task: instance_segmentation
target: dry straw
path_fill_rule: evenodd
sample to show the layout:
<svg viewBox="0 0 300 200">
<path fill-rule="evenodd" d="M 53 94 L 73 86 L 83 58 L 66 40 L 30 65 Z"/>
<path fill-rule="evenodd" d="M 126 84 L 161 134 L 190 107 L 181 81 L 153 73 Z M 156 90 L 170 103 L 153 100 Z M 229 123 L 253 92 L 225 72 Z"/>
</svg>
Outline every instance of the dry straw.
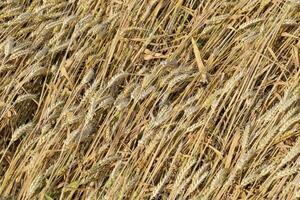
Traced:
<svg viewBox="0 0 300 200">
<path fill-rule="evenodd" d="M 111 1 L 97 0 L 1 0 L 0 8 L 0 199 L 67 199 L 132 199 L 278 199 L 291 200 L 300 196 L 299 179 L 300 148 L 299 143 L 300 128 L 299 101 L 300 83 L 299 0 L 274 1 L 190 0 L 115 0 Z"/>
</svg>

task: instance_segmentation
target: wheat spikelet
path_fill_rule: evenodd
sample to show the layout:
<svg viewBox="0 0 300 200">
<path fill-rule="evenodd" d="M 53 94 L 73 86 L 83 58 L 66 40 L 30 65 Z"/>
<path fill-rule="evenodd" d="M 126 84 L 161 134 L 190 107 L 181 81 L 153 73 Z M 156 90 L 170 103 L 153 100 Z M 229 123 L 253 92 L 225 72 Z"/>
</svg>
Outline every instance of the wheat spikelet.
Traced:
<svg viewBox="0 0 300 200">
<path fill-rule="evenodd" d="M 46 37 L 41 36 L 37 38 L 33 41 L 32 47 L 33 49 L 37 49 L 42 46 L 46 39 L 44 38 Z"/>
<path fill-rule="evenodd" d="M 215 16 L 206 21 L 207 24 L 209 25 L 214 24 L 218 24 L 227 19 L 230 15 L 228 14 L 222 14 L 224 15 Z"/>
<path fill-rule="evenodd" d="M 293 124 L 297 123 L 300 119 L 300 115 L 297 115 L 291 118 L 282 125 L 279 130 L 281 132 L 286 132 Z"/>
<path fill-rule="evenodd" d="M 204 124 L 202 123 L 197 123 L 193 124 L 186 129 L 186 131 L 187 133 L 192 132 L 196 130 L 202 126 Z"/>
<path fill-rule="evenodd" d="M 296 20 L 292 19 L 286 19 L 283 21 L 283 25 L 288 26 L 296 26 L 298 24 Z"/>
<path fill-rule="evenodd" d="M 181 191 L 182 190 L 178 190 L 178 189 L 184 180 L 191 168 L 196 162 L 196 161 L 197 160 L 193 159 L 187 163 L 186 166 L 185 166 L 178 172 L 177 177 L 175 180 L 174 185 L 173 183 L 173 188 L 176 188 L 176 189 L 172 191 L 169 198 L 171 199 L 175 199 L 177 196 Z"/>
<path fill-rule="evenodd" d="M 111 173 L 110 172 L 109 178 L 105 185 L 106 188 L 108 188 L 112 186 L 116 180 L 123 166 L 123 162 L 121 160 L 117 162 L 114 168 Z"/>
<path fill-rule="evenodd" d="M 220 187 L 221 187 L 223 183 L 225 180 L 227 172 L 227 170 L 222 168 L 223 169 L 220 169 L 217 173 L 215 177 L 212 181 L 210 185 L 209 190 L 207 191 L 203 197 L 203 199 L 207 199 L 213 194 L 214 190 L 215 190 Z"/>
<path fill-rule="evenodd" d="M 109 88 L 113 86 L 118 84 L 128 76 L 129 74 L 125 72 L 123 72 L 121 73 L 116 75 L 111 78 L 107 85 L 107 88 Z"/>
<path fill-rule="evenodd" d="M 41 136 L 40 137 L 38 141 L 38 145 L 42 145 L 46 143 L 48 140 L 49 142 L 49 139 L 51 135 L 50 134 L 46 134 Z"/>
<path fill-rule="evenodd" d="M 171 111 L 170 107 L 166 105 L 167 106 L 163 106 L 156 117 L 154 118 L 153 122 L 153 126 L 156 127 L 160 125 L 164 122 L 169 118 L 169 115 Z"/>
<path fill-rule="evenodd" d="M 84 174 L 87 176 L 91 176 L 91 175 L 96 173 L 102 166 L 107 165 L 111 163 L 121 159 L 121 157 L 117 155 L 116 156 L 112 156 L 99 161 L 98 163 L 97 163 L 90 169 Z"/>
<path fill-rule="evenodd" d="M 137 85 L 135 89 L 133 90 L 131 94 L 131 98 L 137 101 L 138 100 L 139 100 L 141 94 L 142 88 L 140 85 Z"/>
<path fill-rule="evenodd" d="M 201 94 L 201 90 L 198 90 L 196 94 L 190 97 L 185 101 L 185 105 L 183 106 L 190 106 L 188 105 L 192 104 L 198 100 L 199 100 L 200 94 Z"/>
<path fill-rule="evenodd" d="M 6 10 L 6 12 L 2 14 L 1 12 L 0 20 L 1 19 L 2 19 L 15 16 L 17 15 L 21 15 L 20 14 L 22 10 L 22 6 L 19 6 L 11 8 L 8 10 Z"/>
<path fill-rule="evenodd" d="M 23 94 L 25 95 L 17 96 L 19 97 L 15 100 L 14 104 L 17 104 L 24 101 L 29 100 L 34 100 L 38 97 L 37 96 L 36 94 Z"/>
<path fill-rule="evenodd" d="M 4 49 L 4 53 L 5 57 L 6 57 L 10 56 L 13 51 L 14 45 L 14 41 L 12 37 L 8 37 L 5 43 Z"/>
<path fill-rule="evenodd" d="M 255 31 L 251 31 L 249 34 L 242 38 L 241 37 L 241 42 L 246 43 L 250 43 L 256 40 L 260 35 L 260 34 Z"/>
<path fill-rule="evenodd" d="M 124 95 L 119 95 L 115 101 L 114 104 L 118 111 L 119 109 L 119 111 L 125 109 L 127 106 L 128 108 L 129 102 L 130 104 L 130 99 L 126 97 L 122 96 Z"/>
<path fill-rule="evenodd" d="M 280 102 L 278 109 L 279 112 L 283 112 L 288 108 L 295 102 L 299 99 L 299 96 L 295 94 L 292 94 L 292 95 L 286 98 L 284 98 L 284 100 Z"/>
<path fill-rule="evenodd" d="M 75 137 L 76 141 L 77 142 L 82 142 L 86 140 L 92 135 L 94 134 L 95 128 L 95 124 L 92 122 L 85 124 L 83 128 L 82 129 L 81 133 L 77 135 L 76 139 Z"/>
<path fill-rule="evenodd" d="M 97 105 L 98 103 L 98 105 L 97 109 L 104 108 L 108 106 L 113 104 L 115 100 L 112 96 L 107 96 L 103 97 L 99 99 Z"/>
<path fill-rule="evenodd" d="M 153 86 L 153 84 L 150 84 L 155 81 L 156 74 L 154 72 L 146 75 L 145 75 L 143 79 L 141 84 L 142 88 L 148 88 Z"/>
<path fill-rule="evenodd" d="M 169 82 L 168 86 L 170 87 L 168 88 L 173 88 L 174 86 L 190 77 L 192 76 L 189 74 L 183 74 L 178 76 L 177 76 Z"/>
<path fill-rule="evenodd" d="M 184 111 L 186 116 L 189 116 L 194 114 L 201 109 L 197 106 L 190 106 L 186 108 L 185 109 Z"/>
<path fill-rule="evenodd" d="M 258 174 L 253 173 L 253 174 L 247 177 L 242 180 L 241 185 L 243 187 L 245 187 L 250 184 L 254 182 L 259 179 Z"/>
<path fill-rule="evenodd" d="M 188 188 L 187 193 L 185 196 L 187 197 L 193 193 L 193 192 L 197 190 L 197 189 L 203 182 L 208 176 L 209 174 L 209 172 L 205 172 L 203 173 L 199 176 L 194 175 L 196 176 L 194 177 L 197 177 L 196 180 L 193 180 L 191 186 Z"/>
<path fill-rule="evenodd" d="M 95 75 L 95 73 L 93 69 L 92 68 L 87 71 L 87 72 L 84 76 L 81 82 L 81 84 L 85 84 L 91 81 Z"/>
<path fill-rule="evenodd" d="M 177 159 L 178 155 L 182 148 L 182 144 L 180 144 L 179 147 L 178 147 L 173 159 L 170 165 L 170 167 L 167 173 L 155 188 L 153 191 L 151 196 L 150 199 L 156 199 L 163 189 L 163 188 L 168 182 L 169 181 L 172 174 L 174 170 L 174 166 L 175 162 Z"/>
<path fill-rule="evenodd" d="M 74 21 L 79 17 L 76 15 L 71 15 L 67 16 L 67 17 L 63 19 L 63 24 L 62 29 L 66 28 L 69 24 L 70 26 L 72 22 L 76 22 Z"/>
<path fill-rule="evenodd" d="M 47 133 L 51 130 L 52 126 L 50 123 L 46 123 L 48 124 L 43 125 L 41 129 L 41 134 L 43 135 Z"/>
<path fill-rule="evenodd" d="M 44 46 L 41 50 L 36 53 L 38 54 L 36 54 L 34 59 L 37 60 L 41 59 L 42 58 L 47 55 L 47 54 L 49 50 L 50 49 L 46 46 Z"/>
<path fill-rule="evenodd" d="M 153 152 L 162 138 L 162 132 L 160 132 L 155 135 L 153 139 L 149 137 L 149 141 L 150 139 L 151 141 L 150 140 L 148 145 L 147 143 L 147 147 L 144 151 L 143 157 L 140 162 L 142 166 L 148 161 L 149 157 Z M 145 142 L 144 143 L 145 145 Z"/>
<path fill-rule="evenodd" d="M 16 68 L 16 66 L 7 64 L 3 64 L 5 65 L 0 66 L 0 73 L 1 73 L 12 70 Z"/>
<path fill-rule="evenodd" d="M 268 122 L 275 118 L 276 114 L 277 115 L 279 108 L 279 104 L 276 104 L 257 120 L 260 122 Z"/>
<path fill-rule="evenodd" d="M 168 104 L 168 101 L 170 94 L 167 90 L 167 92 L 165 92 L 160 100 L 159 106 L 160 108 Z"/>
<path fill-rule="evenodd" d="M 284 166 L 285 164 L 289 162 L 294 158 L 300 153 L 300 145 L 299 143 L 295 145 L 294 145 L 286 155 L 281 161 L 279 165 L 278 164 L 278 168 L 280 168 Z"/>
<path fill-rule="evenodd" d="M 44 114 L 48 117 L 57 110 L 61 108 L 65 102 L 62 100 L 55 102 L 49 106 L 47 108 Z"/>
<path fill-rule="evenodd" d="M 274 168 L 275 170 L 275 164 L 273 163 L 270 164 L 266 166 L 268 167 L 263 168 L 260 173 L 260 176 L 264 176 L 271 172 Z"/>
<path fill-rule="evenodd" d="M 96 35 L 100 37 L 103 37 L 106 33 L 108 29 L 108 24 L 106 23 L 100 23 L 102 24 L 98 24 L 93 27 L 89 30 L 88 34 Z"/>
<path fill-rule="evenodd" d="M 22 13 L 12 22 L 17 23 L 24 23 L 29 21 L 32 16 L 33 18 L 33 14 L 29 12 L 24 12 L 26 13 Z"/>
<path fill-rule="evenodd" d="M 142 138 L 138 141 L 138 144 L 137 149 L 141 149 L 141 148 L 146 146 L 154 135 L 155 135 L 155 132 L 153 131 L 149 132 L 151 133 L 145 134 L 144 134 Z"/>
<path fill-rule="evenodd" d="M 284 177 L 292 175 L 298 172 L 299 172 L 299 171 L 298 167 L 294 167 L 292 168 L 288 168 L 280 171 L 276 173 L 276 174 L 273 178 L 273 180 L 279 179 Z"/>
<path fill-rule="evenodd" d="M 44 176 L 47 177 L 49 177 L 54 169 L 55 166 L 54 165 L 50 165 L 45 171 L 45 172 Z"/>
<path fill-rule="evenodd" d="M 236 165 L 237 170 L 239 171 L 243 169 L 248 163 L 255 153 L 255 151 L 254 150 L 250 150 L 246 153 L 244 153 L 238 161 Z"/>
<path fill-rule="evenodd" d="M 44 184 L 45 178 L 43 175 L 38 175 L 32 182 L 29 188 L 28 194 L 31 198 L 32 197 L 42 188 Z"/>
<path fill-rule="evenodd" d="M 285 122 L 289 121 L 292 117 L 294 117 L 298 110 L 298 108 L 296 107 L 294 108 L 293 108 L 286 112 L 282 119 L 282 122 L 278 125 L 281 127 L 285 127 L 287 123 Z M 287 128 L 282 128 L 285 129 Z"/>
<path fill-rule="evenodd" d="M 247 29 L 247 28 L 256 24 L 260 22 L 264 21 L 264 18 L 257 18 L 252 20 L 251 20 L 242 24 L 239 26 L 239 30 Z"/>
<path fill-rule="evenodd" d="M 269 164 L 271 165 L 264 165 L 260 168 L 251 174 L 246 177 L 242 179 L 241 186 L 244 187 L 245 187 L 250 184 L 260 179 L 268 174 L 273 170 L 275 169 L 275 165 L 273 164 Z"/>
<path fill-rule="evenodd" d="M 85 118 L 84 126 L 85 126 L 91 122 L 92 122 L 93 119 L 95 114 L 97 103 L 95 98 L 93 97 L 92 96 L 89 106 L 88 111 Z"/>
<path fill-rule="evenodd" d="M 277 127 L 273 128 L 272 128 L 268 134 L 263 137 L 262 138 L 259 143 L 258 145 L 258 149 L 261 150 L 265 148 L 274 138 L 277 132 L 277 130 L 276 132 Z"/>
<path fill-rule="evenodd" d="M 179 186 L 176 191 L 175 198 L 173 199 L 178 199 L 179 197 L 179 199 L 183 198 L 185 190 L 188 186 L 190 184 L 191 180 L 192 177 L 187 177 Z"/>
<path fill-rule="evenodd" d="M 156 90 L 156 87 L 155 86 L 151 86 L 146 89 L 144 91 L 143 89 L 140 95 L 140 101 L 144 100 L 145 98 Z"/>
<path fill-rule="evenodd" d="M 57 46 L 54 46 L 56 47 L 50 49 L 51 53 L 57 53 L 66 49 L 67 49 L 70 43 L 69 39 L 68 41 L 65 41 L 64 43 Z M 54 44 L 56 42 L 56 38 L 53 42 L 50 42 L 50 45 Z"/>
<path fill-rule="evenodd" d="M 75 115 L 72 113 L 67 113 L 66 115 L 66 119 L 65 123 L 67 123 L 62 125 L 65 126 L 66 124 L 70 125 L 80 122 L 83 118 L 84 120 L 84 116 L 82 114 L 76 115 Z"/>
<path fill-rule="evenodd" d="M 13 54 L 14 53 L 15 53 L 19 51 L 25 50 L 26 49 L 30 49 L 31 43 L 27 42 L 21 42 L 23 43 L 18 43 L 17 45 L 17 42 L 14 46 Z"/>
<path fill-rule="evenodd" d="M 225 93 L 227 92 L 234 87 L 239 80 L 244 76 L 245 71 L 243 70 L 241 70 L 241 71 L 237 73 L 237 74 L 233 76 L 227 81 L 226 82 L 223 88 L 222 87 L 222 92 Z"/>
<path fill-rule="evenodd" d="M 33 122 L 29 122 L 29 123 L 21 125 L 21 126 L 16 129 L 13 133 L 11 138 L 11 142 L 15 142 L 17 140 L 23 135 L 26 133 L 30 132 L 33 128 L 34 127 L 34 123 Z"/>
<path fill-rule="evenodd" d="M 189 186 L 185 195 L 185 197 L 187 197 L 195 191 L 204 180 L 209 174 L 209 171 L 208 173 L 207 169 L 209 165 L 210 164 L 203 164 L 197 171 L 194 175 L 192 179 L 192 182 L 190 186 Z"/>
<path fill-rule="evenodd" d="M 37 66 L 31 70 L 26 78 L 27 79 L 25 79 L 23 84 L 29 81 L 35 77 L 39 77 L 38 76 L 47 74 L 47 68 L 39 66 Z"/>
<path fill-rule="evenodd" d="M 254 151 L 250 151 L 246 153 L 243 153 L 239 160 L 237 161 L 236 168 L 230 171 L 232 172 L 229 175 L 227 180 L 222 187 L 222 189 L 221 191 L 225 190 L 231 186 L 234 181 L 236 177 L 240 175 L 242 171 L 248 163 L 252 157 L 254 153 Z"/>
<path fill-rule="evenodd" d="M 247 124 L 243 133 L 243 135 L 241 141 L 241 146 L 244 151 L 246 151 L 248 147 L 249 138 L 250 130 L 250 126 L 251 125 Z"/>
<path fill-rule="evenodd" d="M 181 74 L 179 73 L 181 72 L 173 71 L 171 73 L 167 75 L 163 78 L 160 81 L 159 85 L 160 87 L 164 87 L 169 84 L 169 83 L 172 79 L 173 78 Z M 148 75 L 143 81 L 145 85 L 148 85 L 150 81 L 151 80 L 151 75 Z M 149 81 L 147 81 L 147 77 L 150 77 L 149 79 L 150 79 Z"/>
<path fill-rule="evenodd" d="M 216 91 L 212 94 L 207 97 L 205 101 L 202 105 L 203 108 L 210 108 L 208 107 L 212 106 L 213 102 L 215 102 L 215 100 L 219 97 L 222 92 L 222 90 L 218 90 Z"/>
<path fill-rule="evenodd" d="M 57 26 L 61 25 L 63 22 L 63 20 L 58 20 L 56 21 L 55 21 L 48 23 L 45 27 L 46 30 L 52 29 L 56 27 Z"/>
<path fill-rule="evenodd" d="M 299 5 L 300 3 L 300 1 L 298 0 L 288 0 L 287 2 L 295 5 Z"/>
<path fill-rule="evenodd" d="M 90 101 L 90 100 L 93 96 L 94 93 L 96 93 L 96 90 L 98 86 L 98 82 L 95 81 L 85 92 L 83 97 L 82 98 L 80 103 L 78 107 L 83 107 L 86 103 Z"/>
<path fill-rule="evenodd" d="M 20 57 L 24 57 L 32 52 L 31 51 L 30 49 L 24 49 L 26 50 L 17 51 L 12 53 L 10 57 L 10 60 L 12 60 L 16 59 Z"/>
<path fill-rule="evenodd" d="M 79 131 L 80 130 L 74 130 L 74 131 L 70 133 L 64 141 L 63 144 L 64 142 L 64 149 L 68 149 L 67 148 L 75 139 L 76 138 L 78 137 Z"/>
</svg>

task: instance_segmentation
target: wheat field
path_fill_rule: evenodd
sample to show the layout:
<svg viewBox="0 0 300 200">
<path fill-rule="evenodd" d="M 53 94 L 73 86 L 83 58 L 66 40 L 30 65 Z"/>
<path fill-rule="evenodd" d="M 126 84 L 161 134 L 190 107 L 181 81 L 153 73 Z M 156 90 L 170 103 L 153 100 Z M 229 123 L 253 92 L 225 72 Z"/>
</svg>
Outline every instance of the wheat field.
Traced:
<svg viewBox="0 0 300 200">
<path fill-rule="evenodd" d="M 126 200 L 154 199 L 169 200 L 243 200 L 247 199 L 268 200 L 290 200 L 300 198 L 300 48 L 300 0 L 0 0 L 0 199 L 5 200 L 57 200 L 85 199 Z"/>
</svg>

